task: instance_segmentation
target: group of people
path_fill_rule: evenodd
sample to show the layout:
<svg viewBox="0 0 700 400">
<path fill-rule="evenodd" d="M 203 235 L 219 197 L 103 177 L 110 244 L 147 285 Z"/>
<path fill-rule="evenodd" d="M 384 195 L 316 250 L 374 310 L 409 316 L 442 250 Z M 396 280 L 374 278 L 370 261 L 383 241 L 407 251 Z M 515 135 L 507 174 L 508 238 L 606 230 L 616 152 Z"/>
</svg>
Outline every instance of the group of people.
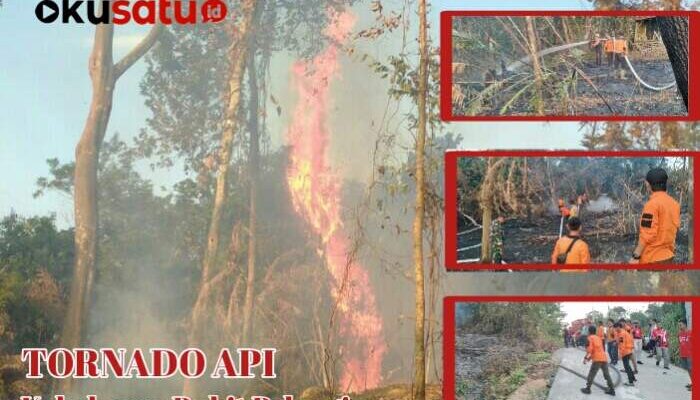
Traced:
<svg viewBox="0 0 700 400">
<path fill-rule="evenodd" d="M 651 194 L 649 199 L 643 208 L 640 220 L 639 237 L 635 248 L 629 260 L 629 264 L 670 264 L 674 261 L 676 236 L 680 226 L 680 204 L 667 193 L 668 175 L 663 168 L 652 168 L 646 175 L 645 184 Z M 562 216 L 562 222 L 567 228 L 567 234 L 560 236 L 555 245 L 551 257 L 551 264 L 590 264 L 590 255 L 589 246 L 582 237 L 582 208 L 587 202 L 587 197 L 579 196 L 570 207 L 566 207 L 560 201 L 560 212 Z"/>
<path fill-rule="evenodd" d="M 674 262 L 676 237 L 680 225 L 681 205 L 667 193 L 668 185 L 668 173 L 662 168 L 653 168 L 646 174 L 645 185 L 651 194 L 641 213 L 637 244 L 629 260 L 629 264 L 670 264 Z M 582 236 L 583 226 L 583 214 L 589 202 L 588 196 L 584 193 L 572 199 L 568 206 L 560 199 L 559 204 L 559 211 L 561 215 L 560 236 L 556 242 L 551 255 L 551 264 L 585 265 L 591 262 L 589 246 Z M 490 262 L 496 264 L 505 264 L 505 233 L 503 225 L 506 219 L 500 215 L 492 221 L 490 228 Z M 566 226 L 566 235 L 563 231 Z"/>
<path fill-rule="evenodd" d="M 628 53 L 628 45 L 627 40 L 623 39 L 620 37 L 612 37 L 608 34 L 603 38 L 597 32 L 589 43 L 590 48 L 595 51 L 596 59 L 596 66 L 601 66 L 602 64 L 603 53 L 607 54 L 607 60 L 608 66 L 617 69 L 623 57 Z"/>
<path fill-rule="evenodd" d="M 626 386 L 633 387 L 637 381 L 638 365 L 643 364 L 642 355 L 645 349 L 649 354 L 646 358 L 656 358 L 656 366 L 661 368 L 661 361 L 665 370 L 670 369 L 670 356 L 668 332 L 657 319 L 653 319 L 648 329 L 648 337 L 645 337 L 644 332 L 638 321 L 629 321 L 623 318 L 616 321 L 610 318 L 605 326 L 601 320 L 596 325 L 588 324 L 584 328 L 587 333 L 585 338 L 586 346 L 586 354 L 583 359 L 584 364 L 592 362 L 585 387 L 580 390 L 585 394 L 591 394 L 591 390 L 595 377 L 601 370 L 608 386 L 604 393 L 615 396 L 615 388 L 609 370 L 609 365 L 617 366 L 621 359 L 623 366 L 622 372 L 626 372 L 627 378 Z M 685 318 L 679 321 L 678 341 L 681 366 L 688 372 L 692 383 L 691 364 L 691 331 Z M 565 343 L 567 347 L 571 343 L 565 332 Z M 693 384 L 689 384 L 685 387 L 690 391 Z"/>
</svg>

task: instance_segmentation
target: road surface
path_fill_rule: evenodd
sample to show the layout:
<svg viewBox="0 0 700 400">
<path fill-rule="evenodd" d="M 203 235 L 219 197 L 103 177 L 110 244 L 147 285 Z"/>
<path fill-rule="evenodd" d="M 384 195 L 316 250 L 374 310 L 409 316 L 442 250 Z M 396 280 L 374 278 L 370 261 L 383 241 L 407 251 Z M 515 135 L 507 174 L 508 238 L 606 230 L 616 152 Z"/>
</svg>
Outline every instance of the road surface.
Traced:
<svg viewBox="0 0 700 400">
<path fill-rule="evenodd" d="M 615 399 L 628 400 L 691 400 L 691 392 L 684 386 L 690 382 L 687 372 L 671 365 L 671 370 L 666 370 L 655 365 L 655 359 L 648 359 L 646 353 L 643 353 L 642 365 L 638 365 L 639 373 L 637 377 L 638 381 L 635 387 L 627 387 L 622 384 L 627 381 L 625 372 L 618 372 L 623 368 L 621 361 L 610 369 L 613 381 L 617 386 Z M 585 387 L 585 377 L 587 376 L 590 364 L 583 365 L 582 361 L 584 354 L 581 350 L 569 348 L 559 350 L 554 354 L 554 358 L 560 365 L 553 381 L 548 400 L 609 400 L 614 398 L 603 393 L 602 387 L 607 387 L 601 372 L 598 373 L 590 396 L 580 392 L 580 388 Z"/>
</svg>

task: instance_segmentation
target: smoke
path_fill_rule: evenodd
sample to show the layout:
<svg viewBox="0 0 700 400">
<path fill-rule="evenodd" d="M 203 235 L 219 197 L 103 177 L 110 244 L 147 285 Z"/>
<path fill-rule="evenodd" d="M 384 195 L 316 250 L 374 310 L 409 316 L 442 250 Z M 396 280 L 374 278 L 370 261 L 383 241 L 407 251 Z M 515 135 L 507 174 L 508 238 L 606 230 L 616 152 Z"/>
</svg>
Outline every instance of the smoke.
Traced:
<svg viewBox="0 0 700 400">
<path fill-rule="evenodd" d="M 616 207 L 614 202 L 607 194 L 603 194 L 598 198 L 589 202 L 590 203 L 586 206 L 586 210 L 591 212 L 598 213 L 611 211 L 615 209 Z"/>
</svg>

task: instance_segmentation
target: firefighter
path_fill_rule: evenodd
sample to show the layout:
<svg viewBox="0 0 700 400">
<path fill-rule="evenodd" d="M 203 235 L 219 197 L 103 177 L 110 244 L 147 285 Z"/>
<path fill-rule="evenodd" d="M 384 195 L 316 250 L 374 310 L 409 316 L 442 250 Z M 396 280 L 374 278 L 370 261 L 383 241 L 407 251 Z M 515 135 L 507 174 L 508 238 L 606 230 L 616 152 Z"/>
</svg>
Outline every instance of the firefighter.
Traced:
<svg viewBox="0 0 700 400">
<path fill-rule="evenodd" d="M 628 381 L 624 386 L 634 386 L 636 379 L 631 364 L 632 355 L 634 350 L 634 345 L 632 337 L 627 331 L 622 323 L 619 322 L 614 325 L 618 342 L 618 348 L 619 356 L 623 362 L 624 370 L 628 376 Z"/>
<path fill-rule="evenodd" d="M 605 40 L 601 38 L 600 37 L 598 33 L 596 33 L 594 37 L 594 39 L 592 39 L 590 43 L 590 47 L 595 51 L 596 59 L 596 66 L 601 66 L 602 64 L 603 48 Z"/>
<path fill-rule="evenodd" d="M 679 323 L 679 331 L 678 335 L 679 345 L 679 350 L 682 368 L 686 370 L 689 375 L 691 380 L 691 384 L 686 385 L 686 387 L 690 392 L 692 388 L 692 374 L 691 370 L 692 366 L 691 363 L 692 351 L 691 332 L 688 328 L 688 323 L 686 319 L 682 319 Z"/>
<path fill-rule="evenodd" d="M 638 373 L 637 359 L 636 354 L 636 350 L 633 332 L 633 325 L 629 322 L 622 318 L 618 321 L 622 325 L 626 332 L 630 334 L 632 341 L 632 351 L 630 355 L 630 363 L 635 375 Z"/>
<path fill-rule="evenodd" d="M 615 394 L 614 385 L 610 375 L 607 356 L 601 339 L 596 334 L 596 327 L 592 326 L 589 326 L 588 331 L 589 333 L 587 351 L 583 361 L 584 365 L 589 361 L 593 361 L 587 378 L 586 387 L 581 389 L 581 392 L 585 394 L 591 394 L 591 388 L 595 378 L 599 370 L 602 370 L 608 387 L 605 393 L 614 396 Z"/>
<path fill-rule="evenodd" d="M 646 187 L 652 193 L 642 212 L 638 244 L 630 261 L 631 264 L 667 264 L 673 262 L 675 251 L 675 245 L 676 235 L 680 225 L 680 204 L 667 193 L 667 186 L 668 176 L 665 170 L 661 168 L 654 168 L 647 173 L 645 183 Z"/>
<path fill-rule="evenodd" d="M 571 217 L 567 223 L 568 234 L 558 239 L 554 247 L 551 257 L 551 264 L 590 264 L 590 258 L 589 247 L 581 237 L 581 222 L 579 218 L 575 217 Z"/>
<path fill-rule="evenodd" d="M 569 204 L 569 213 L 570 213 L 569 217 L 576 217 L 580 219 L 580 207 L 578 203 L 578 200 L 574 198 L 571 198 Z"/>
<path fill-rule="evenodd" d="M 503 223 L 505 222 L 505 218 L 503 216 L 499 216 L 491 222 L 490 236 L 490 259 L 493 264 L 501 264 L 504 262 L 503 255 L 504 245 L 503 247 L 504 238 L 504 234 Z"/>
</svg>

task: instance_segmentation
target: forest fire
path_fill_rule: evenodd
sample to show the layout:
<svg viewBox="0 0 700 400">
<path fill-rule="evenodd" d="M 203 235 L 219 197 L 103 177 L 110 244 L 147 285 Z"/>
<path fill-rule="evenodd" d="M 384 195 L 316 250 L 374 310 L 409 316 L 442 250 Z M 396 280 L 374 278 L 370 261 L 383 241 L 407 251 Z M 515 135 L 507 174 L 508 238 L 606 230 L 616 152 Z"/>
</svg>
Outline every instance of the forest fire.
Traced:
<svg viewBox="0 0 700 400">
<path fill-rule="evenodd" d="M 382 320 L 378 313 L 376 301 L 367 271 L 348 256 L 350 245 L 343 232 L 340 209 L 341 195 L 341 179 L 331 171 L 327 154 L 330 133 L 326 121 L 330 103 L 330 83 L 339 71 L 338 44 L 346 40 L 355 21 L 355 16 L 348 12 L 336 13 L 331 11 L 330 23 L 324 34 L 333 41 L 311 61 L 294 63 L 293 69 L 294 83 L 299 97 L 287 135 L 290 151 L 287 179 L 294 208 L 320 237 L 322 242 L 320 251 L 331 276 L 332 295 L 336 302 L 340 333 L 343 344 L 341 349 L 344 366 L 339 386 L 344 390 L 357 391 L 376 387 L 381 381 L 381 366 L 386 347 L 383 336 Z"/>
</svg>

